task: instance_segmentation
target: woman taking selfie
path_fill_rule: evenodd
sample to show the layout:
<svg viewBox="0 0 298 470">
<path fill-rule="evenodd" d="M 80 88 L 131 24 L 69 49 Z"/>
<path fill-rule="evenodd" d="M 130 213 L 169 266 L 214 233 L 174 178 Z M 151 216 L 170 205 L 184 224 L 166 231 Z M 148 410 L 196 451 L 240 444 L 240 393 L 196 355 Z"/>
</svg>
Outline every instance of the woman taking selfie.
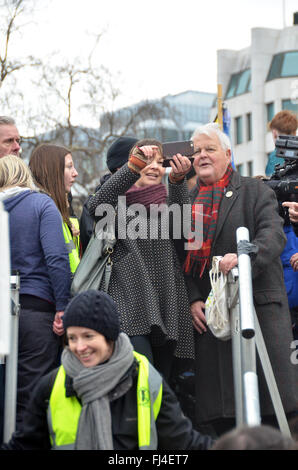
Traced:
<svg viewBox="0 0 298 470">
<path fill-rule="evenodd" d="M 173 221 L 169 222 L 170 229 L 166 237 L 162 230 L 162 215 L 170 204 L 176 204 L 182 213 L 182 205 L 188 203 L 188 194 L 186 182 L 184 177 L 191 167 L 190 159 L 179 154 L 174 156 L 169 177 L 168 195 L 166 185 L 162 182 L 166 170 L 163 164 L 164 160 L 161 142 L 151 139 L 138 141 L 131 150 L 128 162 L 124 165 L 104 183 L 90 200 L 88 205 L 91 216 L 98 220 L 101 204 L 109 204 L 116 209 L 116 244 L 112 255 L 113 267 L 108 292 L 116 303 L 121 314 L 121 323 L 123 331 L 129 336 L 136 351 L 145 355 L 166 378 L 170 378 L 174 358 L 183 359 L 193 359 L 193 332 L 188 299 L 181 268 L 172 238 Z M 139 233 L 130 233 L 134 223 L 133 209 L 137 203 L 142 210 L 138 216 Z M 126 208 L 118 205 L 118 196 L 125 196 Z M 152 214 L 152 205 L 159 209 L 153 218 Z M 124 217 L 120 216 L 124 211 Z"/>
</svg>

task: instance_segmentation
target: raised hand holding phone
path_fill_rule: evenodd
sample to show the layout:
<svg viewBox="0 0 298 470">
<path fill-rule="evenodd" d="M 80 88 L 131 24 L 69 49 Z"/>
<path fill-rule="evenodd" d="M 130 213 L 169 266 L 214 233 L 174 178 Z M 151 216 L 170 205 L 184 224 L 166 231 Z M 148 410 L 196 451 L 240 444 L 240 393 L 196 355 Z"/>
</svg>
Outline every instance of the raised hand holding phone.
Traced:
<svg viewBox="0 0 298 470">
<path fill-rule="evenodd" d="M 170 162 L 170 165 L 172 169 L 169 175 L 170 182 L 173 183 L 177 183 L 183 180 L 186 174 L 190 171 L 192 164 L 189 158 L 178 153 L 177 155 L 174 155 Z"/>
</svg>

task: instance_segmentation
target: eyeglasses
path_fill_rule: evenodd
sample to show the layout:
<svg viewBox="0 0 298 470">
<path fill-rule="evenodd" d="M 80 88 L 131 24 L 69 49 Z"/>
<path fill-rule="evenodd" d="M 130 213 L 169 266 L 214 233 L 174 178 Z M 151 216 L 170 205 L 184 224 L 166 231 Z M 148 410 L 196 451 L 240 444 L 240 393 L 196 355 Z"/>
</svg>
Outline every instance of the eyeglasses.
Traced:
<svg viewBox="0 0 298 470">
<path fill-rule="evenodd" d="M 7 147 L 11 146 L 14 143 L 19 144 L 17 145 L 21 146 L 22 142 L 21 138 L 13 139 L 15 138 L 10 138 L 5 140 L 2 142 L 2 146 L 3 145 Z"/>
</svg>

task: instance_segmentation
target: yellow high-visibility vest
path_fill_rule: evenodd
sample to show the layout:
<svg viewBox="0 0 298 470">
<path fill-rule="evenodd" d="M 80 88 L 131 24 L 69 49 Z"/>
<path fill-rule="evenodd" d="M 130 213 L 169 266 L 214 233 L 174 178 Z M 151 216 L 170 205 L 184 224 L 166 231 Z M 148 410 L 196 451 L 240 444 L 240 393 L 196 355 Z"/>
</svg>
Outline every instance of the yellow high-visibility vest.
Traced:
<svg viewBox="0 0 298 470">
<path fill-rule="evenodd" d="M 140 450 L 156 450 L 158 443 L 156 427 L 155 422 L 160 410 L 162 398 L 162 376 L 155 370 L 146 357 L 134 351 L 134 355 L 138 362 L 139 368 L 137 386 L 137 408 L 138 430 L 138 445 Z M 65 390 L 65 369 L 60 365 L 52 390 L 49 402 L 47 417 L 51 443 L 54 450 L 69 450 L 74 449 L 78 425 L 82 407 L 78 399 L 74 396 L 66 397 Z"/>
<path fill-rule="evenodd" d="M 63 229 L 63 233 L 66 246 L 69 257 L 70 269 L 72 274 L 74 274 L 80 261 L 80 239 L 79 235 L 74 237 L 65 221 L 62 225 Z M 78 219 L 73 217 L 74 218 L 70 218 L 71 223 L 74 225 L 77 230 L 79 230 L 79 223 Z"/>
</svg>

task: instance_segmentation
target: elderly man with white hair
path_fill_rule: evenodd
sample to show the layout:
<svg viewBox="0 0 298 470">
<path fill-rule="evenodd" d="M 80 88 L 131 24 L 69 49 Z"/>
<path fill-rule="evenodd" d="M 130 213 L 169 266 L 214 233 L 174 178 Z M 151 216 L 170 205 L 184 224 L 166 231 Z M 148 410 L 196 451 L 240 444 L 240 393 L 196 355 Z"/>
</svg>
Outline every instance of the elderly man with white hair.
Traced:
<svg viewBox="0 0 298 470">
<path fill-rule="evenodd" d="M 205 302 L 210 291 L 209 272 L 213 256 L 222 256 L 219 269 L 226 274 L 237 265 L 236 229 L 243 226 L 249 230 L 251 243 L 255 244 L 258 251 L 252 258 L 252 275 L 254 303 L 283 404 L 286 414 L 297 411 L 298 367 L 290 362 L 291 344 L 293 337 L 280 257 L 286 242 L 283 230 L 283 221 L 278 212 L 278 205 L 274 191 L 257 178 L 243 177 L 231 167 L 231 146 L 229 138 L 222 132 L 217 124 L 211 123 L 197 129 L 192 138 L 195 150 L 193 166 L 198 177 L 196 186 L 190 192 L 191 202 L 193 206 L 192 217 L 196 217 L 198 206 L 203 207 L 203 243 L 198 249 L 192 248 L 184 253 L 184 269 L 191 307 L 192 320 L 196 333 L 195 341 L 196 353 L 196 425 L 211 424 L 218 435 L 235 426 L 235 408 L 233 386 L 232 353 L 231 340 L 223 341 L 213 336 L 206 323 L 205 313 Z M 263 418 L 268 417 L 269 424 L 274 418 L 274 412 L 263 374 L 258 363 L 258 370 L 261 412 Z M 191 227 L 196 227 L 193 219 Z"/>
</svg>

